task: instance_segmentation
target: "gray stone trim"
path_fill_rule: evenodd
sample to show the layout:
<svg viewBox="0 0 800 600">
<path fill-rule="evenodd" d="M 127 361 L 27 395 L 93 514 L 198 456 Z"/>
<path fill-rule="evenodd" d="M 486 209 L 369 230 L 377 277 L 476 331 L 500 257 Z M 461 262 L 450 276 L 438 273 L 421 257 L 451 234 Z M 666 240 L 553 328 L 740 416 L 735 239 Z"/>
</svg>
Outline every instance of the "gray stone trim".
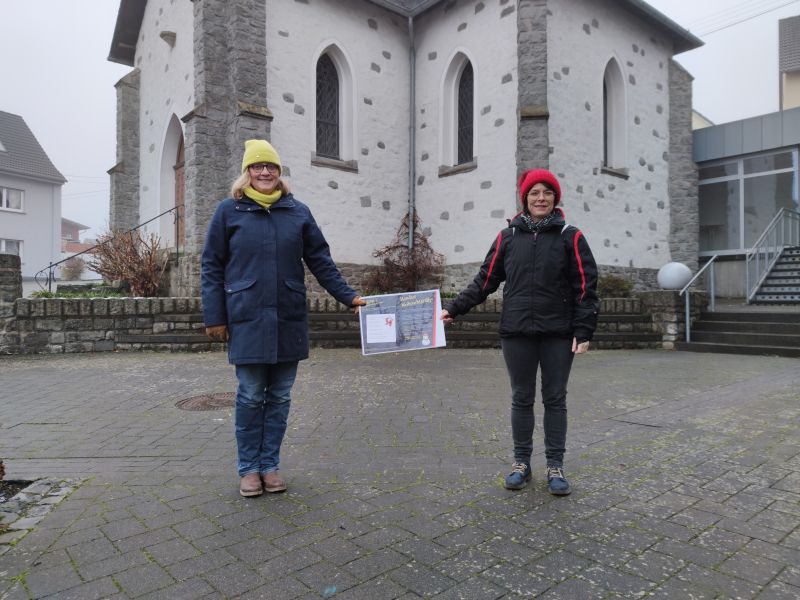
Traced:
<svg viewBox="0 0 800 600">
<path fill-rule="evenodd" d="M 696 271 L 698 266 L 699 236 L 698 179 L 697 166 L 693 159 L 693 135 L 691 126 L 692 104 L 692 76 L 675 61 L 670 59 L 669 66 L 669 176 L 668 190 L 670 203 L 670 225 L 669 244 L 672 260 L 686 264 L 692 271 Z"/>
<path fill-rule="evenodd" d="M 442 165 L 438 168 L 438 177 L 445 177 L 468 172 L 475 170 L 478 166 L 477 158 L 473 157 L 471 161 L 457 165 L 451 166 Z"/>
<path fill-rule="evenodd" d="M 358 173 L 358 160 L 341 160 L 317 155 L 313 150 L 311 153 L 310 164 L 317 167 L 328 168 L 354 173 Z"/>
<path fill-rule="evenodd" d="M 111 229 L 128 230 L 139 224 L 140 146 L 140 70 L 136 68 L 118 81 L 115 86 L 117 91 L 117 119 L 116 126 L 117 146 L 116 165 L 109 170 L 110 180 L 110 212 L 109 221 Z"/>
<path fill-rule="evenodd" d="M 266 102 L 266 0 L 240 0 L 234 3 L 223 0 L 204 0 L 194 3 L 194 75 L 196 107 L 182 119 L 186 122 L 185 141 L 185 168 L 186 244 L 187 256 L 180 260 L 181 286 L 189 296 L 199 294 L 199 262 L 196 257 L 202 248 L 208 223 L 219 201 L 228 195 L 230 184 L 239 174 L 244 141 L 253 138 L 269 139 L 272 116 Z"/>
<path fill-rule="evenodd" d="M 547 17 L 549 13 L 546 0 L 520 0 L 517 13 L 518 37 L 518 88 L 519 124 L 517 138 L 517 169 L 519 173 L 531 168 L 549 168 L 549 139 L 547 85 Z"/>
</svg>

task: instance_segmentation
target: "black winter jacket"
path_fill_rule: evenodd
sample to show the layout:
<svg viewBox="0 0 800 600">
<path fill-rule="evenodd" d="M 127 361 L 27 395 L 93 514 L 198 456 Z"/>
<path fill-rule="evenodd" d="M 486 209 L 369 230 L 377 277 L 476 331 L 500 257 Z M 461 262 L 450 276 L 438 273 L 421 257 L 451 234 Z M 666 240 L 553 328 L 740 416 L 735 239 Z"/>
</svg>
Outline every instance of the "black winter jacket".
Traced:
<svg viewBox="0 0 800 600">
<path fill-rule="evenodd" d="M 508 228 L 502 230 L 492 245 L 478 274 L 470 285 L 446 307 L 452 317 L 465 314 L 475 306 L 481 303 L 505 281 L 502 312 L 499 332 L 502 337 L 521 335 L 549 335 L 561 337 L 575 337 L 580 342 L 591 340 L 597 323 L 599 301 L 596 293 L 597 267 L 589 246 L 580 230 L 572 226 L 565 226 L 563 212 L 557 208 L 556 214 L 549 224 L 537 233 L 532 232 L 519 215 L 512 220 Z"/>
</svg>

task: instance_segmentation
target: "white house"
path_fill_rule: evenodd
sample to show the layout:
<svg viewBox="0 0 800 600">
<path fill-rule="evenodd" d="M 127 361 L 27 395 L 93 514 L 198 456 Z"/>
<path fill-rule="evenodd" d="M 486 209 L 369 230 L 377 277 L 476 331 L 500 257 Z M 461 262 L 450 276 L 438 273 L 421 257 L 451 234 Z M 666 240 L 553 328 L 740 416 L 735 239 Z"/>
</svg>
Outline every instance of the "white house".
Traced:
<svg viewBox="0 0 800 600">
<path fill-rule="evenodd" d="M 199 252 L 210 215 L 238 172 L 244 139 L 268 138 L 279 151 L 295 195 L 311 207 L 332 248 L 335 261 L 356 273 L 373 263 L 372 252 L 390 242 L 405 214 L 416 211 L 433 248 L 446 256 L 447 288 L 455 289 L 470 280 L 496 234 L 518 210 L 516 183 L 519 172 L 536 166 L 552 169 L 561 180 L 568 221 L 582 228 L 603 270 L 627 273 L 645 286 L 653 283 L 656 270 L 672 259 L 697 266 L 697 171 L 691 155 L 691 76 L 672 60 L 673 55 L 699 46 L 702 42 L 641 0 L 252 0 L 226 1 L 122 0 L 108 59 L 134 67 L 118 84 L 118 162 L 112 169 L 111 227 L 129 228 L 183 204 L 185 230 L 171 212 L 147 226 L 181 251 L 182 293 L 197 292 Z"/>
<path fill-rule="evenodd" d="M 53 164 L 21 116 L 6 112 L 0 111 L 0 253 L 16 254 L 21 257 L 22 277 L 27 278 L 35 276 L 37 272 L 60 260 L 61 252 L 61 189 L 66 180 Z"/>
</svg>

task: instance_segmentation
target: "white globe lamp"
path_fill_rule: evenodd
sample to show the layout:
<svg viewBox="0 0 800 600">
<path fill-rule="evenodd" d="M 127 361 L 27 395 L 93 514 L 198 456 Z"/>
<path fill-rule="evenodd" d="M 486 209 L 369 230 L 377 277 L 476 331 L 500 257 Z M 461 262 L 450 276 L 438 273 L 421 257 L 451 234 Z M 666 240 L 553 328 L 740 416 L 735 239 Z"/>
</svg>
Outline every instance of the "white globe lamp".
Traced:
<svg viewBox="0 0 800 600">
<path fill-rule="evenodd" d="M 692 276 L 691 269 L 682 263 L 676 262 L 670 262 L 660 268 L 657 275 L 657 282 L 662 289 L 669 290 L 680 290 L 691 280 Z"/>
</svg>

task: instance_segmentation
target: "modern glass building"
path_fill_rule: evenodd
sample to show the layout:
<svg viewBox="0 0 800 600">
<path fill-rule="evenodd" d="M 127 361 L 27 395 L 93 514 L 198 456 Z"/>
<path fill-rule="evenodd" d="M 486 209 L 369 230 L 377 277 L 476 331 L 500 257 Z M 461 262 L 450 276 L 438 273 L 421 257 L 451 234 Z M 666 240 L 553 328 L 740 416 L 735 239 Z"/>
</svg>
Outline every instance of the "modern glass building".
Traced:
<svg viewBox="0 0 800 600">
<path fill-rule="evenodd" d="M 699 253 L 701 261 L 716 254 L 720 256 L 717 277 L 718 293 L 723 296 L 743 297 L 745 285 L 744 264 L 745 255 L 781 208 L 800 209 L 798 186 L 798 150 L 800 146 L 800 107 L 747 119 L 694 130 L 694 157 L 699 169 Z"/>
</svg>

